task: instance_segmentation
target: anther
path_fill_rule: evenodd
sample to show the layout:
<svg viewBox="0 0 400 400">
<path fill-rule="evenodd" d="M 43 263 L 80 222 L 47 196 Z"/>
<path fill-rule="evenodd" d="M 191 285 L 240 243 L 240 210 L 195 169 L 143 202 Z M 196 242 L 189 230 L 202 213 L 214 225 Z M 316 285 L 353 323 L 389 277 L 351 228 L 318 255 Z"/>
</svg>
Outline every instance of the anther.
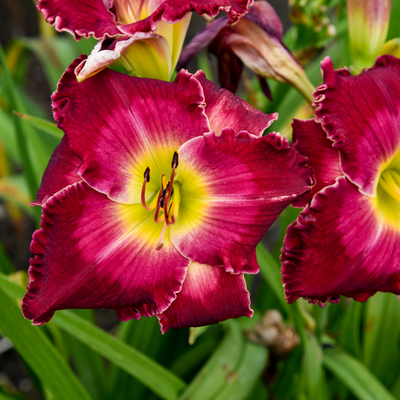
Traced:
<svg viewBox="0 0 400 400">
<path fill-rule="evenodd" d="M 146 182 L 147 184 L 150 180 L 150 167 L 148 166 L 145 171 L 144 174 L 144 180 L 141 193 L 141 201 L 142 205 L 146 210 L 150 211 L 154 209 L 154 205 L 153 207 L 147 205 L 146 202 L 145 194 L 146 188 Z"/>
<path fill-rule="evenodd" d="M 173 155 L 171 166 L 172 168 L 176 168 L 178 167 L 179 157 L 178 153 L 176 150 Z"/>
<path fill-rule="evenodd" d="M 151 170 L 149 166 L 148 166 L 145 171 L 144 173 L 144 177 L 147 183 L 148 182 L 150 181 L 150 174 Z"/>
</svg>

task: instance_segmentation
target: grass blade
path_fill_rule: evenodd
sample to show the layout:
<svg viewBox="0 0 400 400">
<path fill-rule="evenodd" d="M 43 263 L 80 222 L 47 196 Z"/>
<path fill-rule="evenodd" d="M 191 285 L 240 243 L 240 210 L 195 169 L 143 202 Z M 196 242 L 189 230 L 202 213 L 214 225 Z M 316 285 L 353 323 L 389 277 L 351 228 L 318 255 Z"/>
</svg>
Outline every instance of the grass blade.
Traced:
<svg viewBox="0 0 400 400">
<path fill-rule="evenodd" d="M 43 384 L 49 389 L 58 400 L 89 400 L 90 398 L 86 391 L 58 352 L 44 334 L 40 328 L 32 326 L 30 322 L 24 319 L 18 306 L 15 300 L 8 295 L 0 285 L 0 329 L 3 335 L 7 336 L 13 343 L 15 348 L 40 379 Z"/>
</svg>

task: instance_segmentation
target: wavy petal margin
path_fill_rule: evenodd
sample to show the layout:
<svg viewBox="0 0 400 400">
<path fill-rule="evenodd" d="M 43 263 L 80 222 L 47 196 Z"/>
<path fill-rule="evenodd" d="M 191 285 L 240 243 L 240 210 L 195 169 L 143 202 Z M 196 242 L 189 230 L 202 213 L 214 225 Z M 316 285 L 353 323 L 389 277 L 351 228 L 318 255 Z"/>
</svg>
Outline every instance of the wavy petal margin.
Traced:
<svg viewBox="0 0 400 400">
<path fill-rule="evenodd" d="M 115 16 L 105 7 L 103 0 L 38 0 L 37 8 L 42 12 L 47 22 L 53 26 L 60 32 L 65 31 L 73 34 L 77 41 L 83 37 L 89 38 L 92 34 L 94 38 L 99 39 L 106 37 L 114 37 L 122 34 L 118 28 L 115 20 Z"/>
<path fill-rule="evenodd" d="M 334 184 L 337 178 L 344 175 L 340 168 L 339 157 L 339 151 L 332 147 L 332 141 L 327 138 L 326 134 L 321 125 L 313 119 L 305 120 L 294 119 L 292 124 L 293 130 L 293 148 L 302 155 L 308 158 L 308 164 L 312 167 L 315 172 L 315 177 L 316 183 L 311 192 L 299 199 L 295 201 L 292 206 L 304 208 L 312 199 L 314 195 L 325 187 Z"/>
<path fill-rule="evenodd" d="M 214 0 L 210 1 L 198 0 L 167 0 L 162 2 L 158 8 L 148 17 L 144 19 L 128 25 L 120 26 L 120 30 L 125 34 L 132 35 L 138 32 L 154 32 L 157 26 L 157 22 L 162 21 L 169 23 L 175 23 L 184 18 L 184 16 L 190 12 L 196 12 L 200 15 L 204 14 L 214 18 L 221 11 L 225 11 L 227 15 L 229 24 L 237 22 L 240 18 L 248 12 L 248 8 L 254 3 L 254 0 Z"/>
<path fill-rule="evenodd" d="M 148 165 L 148 159 L 153 160 L 153 172 L 165 167 L 157 164 L 164 157 L 159 157 L 160 153 L 167 152 L 171 155 L 167 158 L 169 169 L 173 153 L 185 142 L 210 130 L 207 118 L 204 112 L 204 98 L 203 89 L 197 79 L 183 69 L 173 83 L 143 78 L 135 78 L 107 69 L 80 84 L 75 80 L 74 69 L 85 58 L 81 57 L 70 66 L 61 79 L 56 92 L 52 95 L 54 117 L 58 124 L 68 137 L 70 150 L 82 160 L 78 173 L 90 186 L 119 202 L 131 204 L 140 202 L 141 187 L 143 182 L 143 173 Z"/>
<path fill-rule="evenodd" d="M 152 316 L 164 312 L 175 298 L 181 287 L 190 261 L 182 256 L 168 240 L 160 251 L 154 250 L 162 227 L 156 225 L 149 214 L 139 205 L 134 206 L 115 203 L 102 194 L 92 189 L 83 181 L 68 187 L 49 199 L 43 207 L 42 228 L 34 233 L 30 251 L 34 254 L 29 271 L 30 281 L 27 292 L 22 303 L 23 315 L 28 319 L 32 319 L 34 325 L 40 325 L 49 321 L 56 310 L 70 308 L 109 308 L 117 310 L 119 315 L 125 320 L 129 317 L 139 319 L 141 315 Z"/>
<path fill-rule="evenodd" d="M 400 230 L 382 222 L 374 200 L 360 193 L 357 187 L 342 176 L 334 185 L 326 188 L 316 194 L 311 204 L 302 211 L 296 221 L 288 227 L 282 250 L 282 271 L 284 287 L 287 300 L 290 304 L 300 297 L 304 297 L 313 303 L 340 302 L 340 295 L 351 297 L 358 301 L 365 301 L 377 291 L 400 294 Z"/>
<path fill-rule="evenodd" d="M 77 173 L 80 163 L 80 159 L 71 152 L 68 145 L 68 139 L 66 135 L 64 135 L 60 143 L 54 151 L 43 175 L 41 183 L 35 201 L 30 204 L 33 206 L 39 205 L 41 206 L 52 196 L 57 192 L 66 187 L 77 182 L 82 181 L 82 178 Z"/>
<path fill-rule="evenodd" d="M 313 184 L 313 176 L 311 168 L 306 164 L 306 159 L 290 148 L 286 139 L 273 132 L 259 139 L 243 131 L 236 136 L 232 129 L 226 128 L 219 137 L 212 133 L 185 143 L 179 151 L 181 164 L 186 164 L 202 177 L 205 183 L 207 197 L 203 198 L 199 196 L 196 200 L 204 205 L 204 214 L 200 221 L 191 221 L 189 214 L 187 219 L 171 227 L 171 239 L 173 243 L 182 254 L 194 261 L 215 266 L 224 265 L 226 271 L 233 273 L 255 273 L 259 270 L 255 254 L 255 248 L 270 226 L 284 209 L 298 197 L 310 191 Z"/>
<path fill-rule="evenodd" d="M 334 142 L 333 147 L 341 151 L 341 167 L 344 173 L 364 194 L 375 197 L 377 185 L 382 166 L 389 161 L 400 147 L 400 60 L 391 56 L 383 56 L 378 58 L 375 64 L 371 69 L 365 70 L 359 75 L 352 77 L 347 69 L 334 71 L 332 61 L 327 57 L 321 63 L 324 81 L 315 91 L 313 105 L 317 107 L 315 114 L 317 121 L 321 123 L 329 138 Z"/>
<path fill-rule="evenodd" d="M 246 283 L 243 274 L 235 275 L 225 272 L 224 268 L 195 263 L 191 263 L 188 269 L 182 289 L 178 294 L 176 299 L 167 310 L 157 316 L 161 325 L 161 329 L 163 333 L 172 328 L 179 328 L 203 326 L 217 323 L 232 318 L 237 318 L 243 316 L 252 317 L 253 313 L 250 307 L 250 295 L 246 288 Z"/>
<path fill-rule="evenodd" d="M 204 90 L 206 107 L 205 111 L 209 121 L 211 129 L 219 136 L 224 128 L 228 127 L 237 132 L 245 130 L 251 134 L 261 138 L 263 133 L 274 121 L 278 119 L 278 113 L 266 114 L 258 110 L 252 108 L 247 102 L 231 93 L 230 91 L 217 88 L 215 84 L 206 78 L 203 71 L 198 71 L 194 76 L 200 83 Z"/>
</svg>

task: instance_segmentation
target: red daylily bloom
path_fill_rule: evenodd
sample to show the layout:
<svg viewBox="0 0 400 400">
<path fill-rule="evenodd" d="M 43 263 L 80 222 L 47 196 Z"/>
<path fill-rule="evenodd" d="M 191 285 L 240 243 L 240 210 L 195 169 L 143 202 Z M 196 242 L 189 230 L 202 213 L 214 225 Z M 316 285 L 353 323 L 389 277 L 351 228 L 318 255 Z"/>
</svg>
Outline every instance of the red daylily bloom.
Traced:
<svg viewBox="0 0 400 400">
<path fill-rule="evenodd" d="M 235 93 L 239 82 L 244 64 L 257 75 L 265 95 L 271 100 L 271 94 L 265 78 L 271 78 L 278 81 L 290 84 L 300 91 L 305 98 L 311 102 L 314 89 L 300 64 L 282 42 L 282 25 L 278 16 L 270 4 L 265 0 L 255 2 L 246 15 L 236 24 L 232 26 L 227 24 L 227 18 L 217 19 L 200 31 L 184 49 L 178 63 L 178 69 L 185 67 L 190 59 L 202 49 L 208 46 L 208 50 L 218 57 L 219 77 L 221 86 Z"/>
<path fill-rule="evenodd" d="M 169 80 L 176 66 L 190 20 L 191 12 L 196 12 L 214 17 L 218 14 L 220 10 L 225 10 L 228 16 L 229 23 L 234 23 L 246 13 L 253 0 L 215 0 L 205 2 L 202 0 L 62 0 L 38 0 L 38 8 L 45 17 L 46 21 L 55 26 L 58 31 L 66 31 L 74 35 L 77 40 L 84 36 L 88 37 L 93 36 L 100 41 L 95 47 L 91 55 L 78 66 L 75 72 L 79 82 L 97 73 L 119 58 L 130 73 L 138 76 Z"/>
<path fill-rule="evenodd" d="M 310 194 L 295 203 L 300 206 L 306 206 L 295 222 L 288 227 L 282 251 L 282 270 L 287 300 L 291 303 L 301 296 L 315 303 L 338 302 L 341 294 L 363 302 L 378 291 L 400 294 L 400 60 L 390 56 L 378 57 L 374 66 L 357 76 L 351 76 L 348 69 L 334 71 L 331 60 L 327 57 L 322 63 L 324 83 L 314 92 L 315 120 L 295 121 L 293 125 L 294 147 L 308 158 L 311 166 L 315 169 L 317 183 Z"/>
<path fill-rule="evenodd" d="M 313 183 L 312 172 L 305 159 L 290 147 L 286 139 L 275 132 L 262 137 L 263 131 L 278 117 L 253 109 L 243 100 L 207 81 L 202 71 L 192 75 L 182 69 L 173 83 L 129 76 L 107 69 L 81 84 L 77 82 L 73 72 L 82 58 L 71 65 L 62 78 L 53 97 L 54 116 L 65 135 L 50 161 L 34 204 L 43 206 L 42 228 L 34 233 L 31 249 L 30 283 L 22 305 L 24 316 L 38 325 L 48 322 L 56 310 L 70 308 L 108 308 L 116 310 L 121 320 L 157 315 L 164 330 L 215 323 L 229 318 L 252 315 L 243 273 L 258 273 L 255 248 L 268 228 L 287 205 L 309 190 Z"/>
</svg>

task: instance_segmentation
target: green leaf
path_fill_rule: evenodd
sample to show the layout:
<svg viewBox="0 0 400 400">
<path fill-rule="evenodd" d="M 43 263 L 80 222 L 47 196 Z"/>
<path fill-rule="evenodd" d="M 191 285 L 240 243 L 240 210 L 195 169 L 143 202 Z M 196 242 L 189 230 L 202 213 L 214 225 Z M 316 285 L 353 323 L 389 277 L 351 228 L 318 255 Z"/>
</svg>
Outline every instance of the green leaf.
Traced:
<svg viewBox="0 0 400 400">
<path fill-rule="evenodd" d="M 15 300 L 8 295 L 0 285 L 0 329 L 2 333 L 10 339 L 18 352 L 43 383 L 54 395 L 59 400 L 69 400 L 74 399 L 81 400 L 90 399 L 88 394 L 67 365 L 66 363 L 44 334 L 40 328 L 32 326 L 30 322 L 24 319 L 18 306 Z"/>
<path fill-rule="evenodd" d="M 344 314 L 342 322 L 342 333 L 340 339 L 341 348 L 350 354 L 358 358 L 360 357 L 361 350 L 360 339 L 360 329 L 361 317 L 362 303 L 350 299 L 351 302 L 349 307 Z"/>
<path fill-rule="evenodd" d="M 31 160 L 26 144 L 26 139 L 20 120 L 16 117 L 14 117 L 15 127 L 17 138 L 18 149 L 30 192 L 31 197 L 35 199 L 38 186 L 38 181 L 37 181 L 32 167 Z M 2 66 L 2 75 L 5 88 L 5 92 L 7 96 L 10 109 L 16 109 L 17 99 L 17 95 L 14 90 L 12 77 L 7 67 L 5 53 L 0 45 L 0 62 Z"/>
<path fill-rule="evenodd" d="M 265 247 L 261 244 L 259 244 L 256 249 L 257 253 L 257 259 L 260 267 L 260 271 L 264 279 L 270 287 L 287 313 L 292 319 L 301 338 L 304 344 L 305 338 L 305 330 L 304 326 L 308 318 L 312 318 L 301 309 L 302 302 L 298 301 L 293 304 L 289 305 L 286 301 L 284 294 L 279 265 Z"/>
<path fill-rule="evenodd" d="M 39 129 L 44 132 L 61 140 L 64 134 L 62 130 L 57 127 L 56 123 L 37 117 L 22 113 L 17 111 L 13 111 L 14 114 L 20 118 L 26 121 L 34 127 Z"/>
<path fill-rule="evenodd" d="M 53 318 L 54 323 L 85 344 L 133 376 L 162 398 L 169 400 L 175 399 L 180 391 L 185 387 L 185 383 L 178 377 L 148 357 L 116 338 L 107 333 L 70 311 L 64 310 L 55 314 Z"/>
<path fill-rule="evenodd" d="M 323 352 L 323 365 L 334 375 L 360 400 L 396 400 L 391 394 L 373 374 L 359 361 L 339 349 L 328 349 Z"/>
<path fill-rule="evenodd" d="M 315 336 L 309 332 L 306 332 L 305 339 L 303 357 L 303 381 L 305 386 L 304 389 L 307 394 L 306 398 L 309 400 L 318 400 L 329 399 L 327 391 L 324 372 L 322 366 L 322 353 L 320 345 Z"/>
<path fill-rule="evenodd" d="M 264 279 L 268 284 L 273 291 L 276 296 L 287 313 L 290 314 L 289 304 L 287 303 L 284 295 L 283 286 L 281 278 L 280 267 L 270 253 L 265 248 L 262 244 L 259 244 L 256 249 L 257 255 L 257 259 L 260 267 L 260 271 Z"/>
<path fill-rule="evenodd" d="M 14 270 L 14 269 L 11 261 L 8 256 L 4 247 L 2 243 L 0 241 L 0 272 L 4 273 L 5 274 L 9 274 L 15 271 Z"/>
<path fill-rule="evenodd" d="M 179 392 L 187 385 L 181 379 L 151 359 L 119 339 L 111 335 L 70 311 L 64 310 L 56 313 L 52 319 L 52 322 L 82 342 L 117 366 L 127 372 L 145 385 L 162 398 L 169 400 L 176 399 Z M 11 296 L 17 298 L 21 298 L 25 292 L 23 288 L 17 284 L 10 281 L 7 277 L 0 273 L 0 286 Z"/>
<path fill-rule="evenodd" d="M 243 355 L 241 360 L 234 373 L 231 374 L 231 379 L 228 380 L 224 386 L 222 391 L 215 397 L 212 399 L 219 400 L 241 400 L 246 398 L 250 393 L 265 367 L 267 362 L 268 352 L 266 348 L 249 342 L 246 342 L 244 346 Z"/>
<path fill-rule="evenodd" d="M 227 381 L 235 378 L 237 373 L 236 369 L 243 354 L 244 338 L 239 327 L 234 321 L 231 320 L 223 324 L 230 329 L 215 352 L 181 395 L 179 399 L 184 400 L 204 400 L 213 399 L 223 388 Z"/>
<path fill-rule="evenodd" d="M 379 292 L 369 299 L 366 305 L 366 312 L 364 330 L 364 358 L 366 366 L 386 385 L 390 385 L 395 378 L 398 367 L 400 349 L 399 345 L 400 329 L 400 306 L 398 298 L 393 294 Z"/>
<path fill-rule="evenodd" d="M 19 400 L 18 398 L 4 393 L 0 392 L 0 400 Z"/>
</svg>

